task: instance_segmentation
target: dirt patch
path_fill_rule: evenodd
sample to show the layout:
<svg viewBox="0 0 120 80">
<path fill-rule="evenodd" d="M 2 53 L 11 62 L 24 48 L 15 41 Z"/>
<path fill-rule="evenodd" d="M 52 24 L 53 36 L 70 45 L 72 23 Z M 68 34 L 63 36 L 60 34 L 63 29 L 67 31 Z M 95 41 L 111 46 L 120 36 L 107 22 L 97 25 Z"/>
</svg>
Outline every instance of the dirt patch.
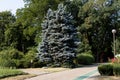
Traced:
<svg viewBox="0 0 120 80">
<path fill-rule="evenodd" d="M 38 75 L 41 75 L 50 73 L 62 71 L 69 70 L 69 68 L 49 68 L 46 67 L 42 68 L 33 68 L 23 69 L 19 69 L 26 73 Z"/>
</svg>

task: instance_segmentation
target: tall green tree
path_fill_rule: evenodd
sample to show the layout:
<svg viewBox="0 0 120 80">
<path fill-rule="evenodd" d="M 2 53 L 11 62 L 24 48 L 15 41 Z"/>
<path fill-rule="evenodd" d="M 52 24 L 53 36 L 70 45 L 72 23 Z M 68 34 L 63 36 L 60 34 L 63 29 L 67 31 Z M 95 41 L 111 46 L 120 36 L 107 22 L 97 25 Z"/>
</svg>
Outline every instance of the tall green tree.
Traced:
<svg viewBox="0 0 120 80">
<path fill-rule="evenodd" d="M 13 15 L 12 14 L 10 11 L 2 11 L 4 12 L 0 12 L 0 37 L 1 35 L 0 40 L 0 48 L 1 46 L 0 50 L 4 49 L 6 45 L 7 47 L 8 43 L 6 43 L 5 39 L 6 41 L 6 35 L 5 37 L 6 33 L 6 32 L 16 20 L 15 16 Z"/>
<path fill-rule="evenodd" d="M 38 45 L 38 44 L 41 39 L 39 37 L 41 34 L 41 23 L 43 19 L 44 16 L 49 8 L 56 9 L 58 4 L 63 1 L 65 0 L 24 0 L 25 4 L 25 8 L 19 9 L 17 11 L 16 16 L 17 18 L 16 23 L 22 26 L 19 28 L 22 29 L 22 34 L 21 43 L 22 41 L 21 45 L 22 45 L 21 51 L 26 52 L 27 50 L 27 48 L 32 47 Z"/>
</svg>

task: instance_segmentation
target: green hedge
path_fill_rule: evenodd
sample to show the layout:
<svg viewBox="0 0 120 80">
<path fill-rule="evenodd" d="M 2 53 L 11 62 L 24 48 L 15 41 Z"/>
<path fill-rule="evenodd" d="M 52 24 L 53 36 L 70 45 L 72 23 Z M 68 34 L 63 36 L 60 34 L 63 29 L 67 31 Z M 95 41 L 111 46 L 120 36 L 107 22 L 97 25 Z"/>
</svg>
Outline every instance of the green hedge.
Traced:
<svg viewBox="0 0 120 80">
<path fill-rule="evenodd" d="M 101 64 L 103 65 L 99 65 L 98 68 L 99 73 L 102 75 L 108 76 L 113 75 L 113 65 L 111 64 Z"/>
<path fill-rule="evenodd" d="M 83 54 L 78 54 L 77 57 L 77 63 L 80 64 L 88 65 L 94 63 L 94 59 L 95 60 L 93 56 L 93 55 L 86 53 L 81 53 Z"/>
<path fill-rule="evenodd" d="M 120 76 L 120 64 L 114 64 L 113 67 L 113 74 L 116 76 Z"/>
<path fill-rule="evenodd" d="M 120 76 L 120 64 L 118 63 L 114 63 L 116 64 L 103 64 L 98 66 L 98 70 L 101 75 L 109 76 L 113 75 L 116 76 Z"/>
</svg>

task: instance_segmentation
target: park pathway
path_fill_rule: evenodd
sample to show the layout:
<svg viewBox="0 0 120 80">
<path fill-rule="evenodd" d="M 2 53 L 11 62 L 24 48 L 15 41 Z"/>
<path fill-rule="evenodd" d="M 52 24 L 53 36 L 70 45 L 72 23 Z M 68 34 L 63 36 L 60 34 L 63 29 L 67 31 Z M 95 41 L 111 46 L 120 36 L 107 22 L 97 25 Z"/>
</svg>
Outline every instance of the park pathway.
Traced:
<svg viewBox="0 0 120 80">
<path fill-rule="evenodd" d="M 95 77 L 99 75 L 98 71 L 97 70 L 97 66 L 99 65 L 93 65 L 89 66 L 78 68 L 73 69 L 59 72 L 51 73 L 49 74 L 39 75 L 36 77 L 35 77 L 28 79 L 24 79 L 27 80 L 96 80 Z"/>
</svg>

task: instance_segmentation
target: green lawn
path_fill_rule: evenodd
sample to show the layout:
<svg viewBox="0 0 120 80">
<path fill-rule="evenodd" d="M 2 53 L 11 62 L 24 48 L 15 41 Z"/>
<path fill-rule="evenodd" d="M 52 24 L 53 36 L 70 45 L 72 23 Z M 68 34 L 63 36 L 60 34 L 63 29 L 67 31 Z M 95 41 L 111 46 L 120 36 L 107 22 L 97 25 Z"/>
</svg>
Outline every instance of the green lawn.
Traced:
<svg viewBox="0 0 120 80">
<path fill-rule="evenodd" d="M 11 76 L 13 76 L 25 74 L 25 73 L 16 69 L 12 69 L 4 68 L 0 68 L 0 79 L 3 78 Z"/>
</svg>

